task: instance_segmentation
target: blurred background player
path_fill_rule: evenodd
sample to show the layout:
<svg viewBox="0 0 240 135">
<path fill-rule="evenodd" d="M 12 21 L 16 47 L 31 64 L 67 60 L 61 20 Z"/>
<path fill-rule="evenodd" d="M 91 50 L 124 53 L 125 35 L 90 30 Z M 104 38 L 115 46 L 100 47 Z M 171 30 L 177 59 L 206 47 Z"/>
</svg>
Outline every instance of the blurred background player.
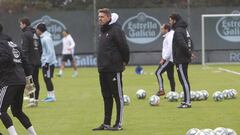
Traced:
<svg viewBox="0 0 240 135">
<path fill-rule="evenodd" d="M 1 23 L 0 26 L 0 79 L 0 117 L 5 127 L 8 131 L 9 135 L 17 135 L 17 133 L 12 121 L 11 117 L 8 115 L 7 111 L 10 105 L 13 116 L 17 118 L 25 128 L 28 132 L 29 135 L 37 135 L 27 115 L 23 112 L 22 108 L 23 102 L 23 96 L 26 83 L 25 76 L 26 75 L 28 79 L 32 79 L 31 74 L 31 68 L 30 64 L 27 64 L 27 61 L 22 52 L 22 51 L 18 45 L 12 42 L 10 37 L 2 33 L 3 29 Z"/>
<path fill-rule="evenodd" d="M 179 14 L 174 13 L 169 16 L 169 22 L 171 25 L 174 31 L 172 50 L 173 52 L 173 61 L 176 66 L 178 74 L 179 80 L 182 86 L 184 94 L 184 101 L 177 107 L 180 108 L 191 108 L 190 91 L 190 86 L 188 78 L 188 65 L 191 61 L 192 54 L 191 49 L 191 45 L 189 48 L 188 44 L 189 40 L 187 33 L 187 24 L 182 18 Z"/>
<path fill-rule="evenodd" d="M 63 75 L 63 72 L 66 62 L 68 62 L 69 59 L 70 61 L 74 71 L 72 75 L 72 77 L 77 77 L 78 75 L 76 62 L 74 58 L 74 51 L 75 43 L 72 37 L 67 30 L 63 30 L 62 34 L 63 36 L 62 42 L 63 46 L 62 53 L 62 57 L 61 66 L 58 74 L 56 75 L 60 77 Z"/>
<path fill-rule="evenodd" d="M 54 48 L 53 41 L 51 35 L 47 30 L 46 25 L 42 23 L 39 23 L 36 28 L 36 32 L 40 37 L 42 48 L 42 54 L 41 59 L 42 69 L 45 85 L 46 83 L 47 91 L 47 97 L 43 100 L 46 102 L 52 102 L 56 101 L 55 93 L 53 84 L 51 78 L 53 78 L 54 71 L 55 65 L 57 62 Z"/>
<path fill-rule="evenodd" d="M 163 24 L 161 28 L 161 33 L 165 35 L 162 36 L 164 37 L 162 51 L 162 57 L 159 63 L 159 66 L 155 73 L 156 76 L 158 81 L 159 87 L 159 89 L 156 95 L 159 96 L 165 95 L 163 80 L 162 74 L 166 71 L 167 71 L 167 75 L 170 83 L 171 89 L 171 91 L 175 92 L 175 88 L 174 71 L 174 66 L 172 52 L 172 43 L 174 31 L 172 30 L 171 29 L 170 25 L 166 24 Z"/>
<path fill-rule="evenodd" d="M 31 69 L 32 73 L 33 79 L 35 86 L 36 89 L 35 92 L 30 94 L 30 98 L 29 102 L 28 107 L 35 107 L 38 105 L 39 91 L 40 90 L 39 81 L 38 76 L 39 78 L 39 69 L 41 65 L 40 59 L 41 47 L 39 40 L 35 32 L 35 28 L 34 30 L 30 25 L 31 24 L 29 19 L 25 17 L 20 19 L 19 20 L 20 27 L 22 31 L 21 38 L 22 36 L 22 47 L 23 53 L 26 58 L 26 59 L 31 66 L 32 70 Z"/>
</svg>

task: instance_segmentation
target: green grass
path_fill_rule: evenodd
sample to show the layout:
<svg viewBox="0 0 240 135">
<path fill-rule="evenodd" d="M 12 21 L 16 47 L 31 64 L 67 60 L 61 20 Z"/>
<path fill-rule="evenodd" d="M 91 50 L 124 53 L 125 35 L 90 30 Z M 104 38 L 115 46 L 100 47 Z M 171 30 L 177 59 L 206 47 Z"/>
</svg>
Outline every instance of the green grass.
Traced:
<svg viewBox="0 0 240 135">
<path fill-rule="evenodd" d="M 137 100 L 135 94 L 137 90 L 141 88 L 147 90 L 147 97 L 148 97 L 155 93 L 158 87 L 154 73 L 157 67 L 158 66 L 144 66 L 145 75 L 137 75 L 133 72 L 135 67 L 129 66 L 123 75 L 124 93 L 130 96 L 131 100 L 131 104 L 125 107 L 123 131 L 117 132 L 102 131 L 98 132 L 91 131 L 91 129 L 101 124 L 103 119 L 103 105 L 98 78 L 98 73 L 96 68 L 79 68 L 79 78 L 71 78 L 72 69 L 67 69 L 63 77 L 59 78 L 55 77 L 53 80 L 55 86 L 57 101 L 53 103 L 46 103 L 40 102 L 38 108 L 24 108 L 24 110 L 30 118 L 35 128 L 39 135 L 124 135 L 185 135 L 187 130 L 190 128 L 197 128 L 201 129 L 206 128 L 226 127 L 234 129 L 240 135 L 240 95 L 235 99 L 229 100 L 225 100 L 222 102 L 214 102 L 211 96 L 214 91 L 233 88 L 239 90 L 240 90 L 240 76 L 225 72 L 219 71 L 217 67 L 220 67 L 235 71 L 240 72 L 239 65 L 212 65 L 207 67 L 203 67 L 200 65 L 189 65 L 189 78 L 192 90 L 208 89 L 210 96 L 207 101 L 193 101 L 191 109 L 177 109 L 176 106 L 181 102 L 167 102 L 165 99 L 161 98 L 160 105 L 156 107 L 153 107 L 148 104 L 148 99 L 141 100 Z M 17 120 L 13 118 L 14 124 L 19 135 L 23 135 L 27 134 L 25 130 Z M 43 99 L 46 95 L 46 89 L 41 76 L 41 90 L 40 99 Z M 182 89 L 178 79 L 177 74 L 175 71 L 176 87 L 177 91 L 181 93 Z M 6 130 L 1 123 L 0 126 L 0 130 L 4 135 L 8 135 Z M 164 84 L 167 91 L 169 90 L 169 85 L 165 74 Z M 113 124 L 115 120 L 115 109 L 114 107 L 113 118 Z"/>
</svg>

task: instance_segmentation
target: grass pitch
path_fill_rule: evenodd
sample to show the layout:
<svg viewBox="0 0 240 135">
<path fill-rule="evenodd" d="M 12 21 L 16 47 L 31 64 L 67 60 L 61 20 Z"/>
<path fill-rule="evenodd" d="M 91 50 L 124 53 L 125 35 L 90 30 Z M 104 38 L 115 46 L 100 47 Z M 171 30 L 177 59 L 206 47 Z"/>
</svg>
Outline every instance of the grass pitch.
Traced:
<svg viewBox="0 0 240 135">
<path fill-rule="evenodd" d="M 140 75 L 136 75 L 134 71 L 135 66 L 128 66 L 123 75 L 124 94 L 129 95 L 131 99 L 131 105 L 125 106 L 124 115 L 124 121 L 123 126 L 124 130 L 119 132 L 101 131 L 93 132 L 91 129 L 101 124 L 103 119 L 103 101 L 101 96 L 98 78 L 98 73 L 96 68 L 79 68 L 79 75 L 76 79 L 71 77 L 72 69 L 66 69 L 63 77 L 59 78 L 55 76 L 53 80 L 56 92 L 57 102 L 49 103 L 40 102 L 38 108 L 24 108 L 24 110 L 30 118 L 38 134 L 39 135 L 124 135 L 185 135 L 188 129 L 193 128 L 200 128 L 198 129 L 209 128 L 214 129 L 217 127 L 225 127 L 234 129 L 240 135 L 240 75 L 238 75 L 222 71 L 218 69 L 219 67 L 238 72 L 240 72 L 239 65 L 213 65 L 204 67 L 200 65 L 189 65 L 189 78 L 192 90 L 196 90 L 207 89 L 210 95 L 208 101 L 192 101 L 192 109 L 177 109 L 176 106 L 180 104 L 180 101 L 176 102 L 167 102 L 162 96 L 159 106 L 153 107 L 148 104 L 148 98 L 155 93 L 158 87 L 156 78 L 154 73 L 158 66 L 143 66 L 144 70 L 146 74 Z M 211 96 L 214 91 L 219 90 L 229 89 L 232 88 L 238 90 L 238 96 L 236 99 L 226 100 L 219 102 L 214 102 Z M 141 88 L 147 90 L 147 98 L 143 100 L 138 100 L 135 95 L 136 91 Z M 19 135 L 23 135 L 28 134 L 17 120 L 13 118 L 14 124 Z M 46 97 L 46 89 L 41 76 L 40 75 L 41 88 L 40 95 L 40 100 Z M 177 92 L 181 92 L 182 88 L 178 80 L 177 73 L 175 69 L 175 76 Z M 169 84 L 165 73 L 164 78 L 165 89 L 168 93 L 169 90 Z M 7 132 L 1 122 L 0 127 L 0 131 L 3 135 L 7 135 Z M 114 108 L 112 124 L 115 120 L 115 105 Z M 58 69 L 54 72 L 57 73 Z"/>
</svg>

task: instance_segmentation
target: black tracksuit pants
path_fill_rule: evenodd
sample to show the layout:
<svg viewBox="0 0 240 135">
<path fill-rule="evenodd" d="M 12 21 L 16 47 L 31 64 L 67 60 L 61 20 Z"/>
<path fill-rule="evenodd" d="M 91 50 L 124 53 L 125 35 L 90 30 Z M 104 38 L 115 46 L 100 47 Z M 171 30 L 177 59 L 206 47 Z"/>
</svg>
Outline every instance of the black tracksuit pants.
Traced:
<svg viewBox="0 0 240 135">
<path fill-rule="evenodd" d="M 40 89 L 39 80 L 39 72 L 40 66 L 36 65 L 34 66 L 33 67 L 33 73 L 32 74 L 33 80 L 36 90 L 34 94 L 30 94 L 30 98 L 35 98 L 37 101 L 39 98 L 39 93 Z"/>
<path fill-rule="evenodd" d="M 13 85 L 9 86 L 5 86 L 1 88 L 0 89 L 0 116 L 1 120 L 6 128 L 8 129 L 9 127 L 13 125 L 12 119 L 10 117 L 7 112 L 8 107 L 11 106 L 11 109 L 13 116 L 17 118 L 26 129 L 27 129 L 32 126 L 32 125 L 29 119 L 26 115 L 22 110 L 23 98 L 23 96 L 25 85 Z"/>
<path fill-rule="evenodd" d="M 123 95 L 122 84 L 122 73 L 113 73 L 105 72 L 101 72 L 99 73 L 99 77 L 101 88 L 101 90 L 104 102 L 104 124 L 109 125 L 111 125 L 111 120 L 113 104 L 113 97 L 115 100 L 117 111 L 116 120 L 115 124 L 121 126 L 122 126 L 123 113 L 124 105 Z"/>
<path fill-rule="evenodd" d="M 184 102 L 188 104 L 192 103 L 191 102 L 190 97 L 190 86 L 188 78 L 188 63 L 184 63 L 186 64 L 176 64 L 176 66 L 178 74 L 179 80 L 182 86 L 184 93 Z"/>
<path fill-rule="evenodd" d="M 159 65 L 158 69 L 156 70 L 155 74 L 157 78 L 159 86 L 159 90 L 164 90 L 164 87 L 162 74 L 166 71 L 167 71 L 167 75 L 170 83 L 171 91 L 175 92 L 173 91 L 175 91 L 175 86 L 174 71 L 174 64 L 170 61 L 166 61 L 163 65 Z"/>
</svg>

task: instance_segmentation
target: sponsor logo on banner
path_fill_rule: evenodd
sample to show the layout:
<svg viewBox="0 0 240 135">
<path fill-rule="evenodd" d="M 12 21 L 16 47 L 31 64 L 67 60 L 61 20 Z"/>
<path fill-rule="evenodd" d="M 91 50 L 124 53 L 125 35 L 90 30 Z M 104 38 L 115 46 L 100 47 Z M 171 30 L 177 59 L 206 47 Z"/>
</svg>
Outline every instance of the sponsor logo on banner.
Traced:
<svg viewBox="0 0 240 135">
<path fill-rule="evenodd" d="M 219 36 L 223 39 L 230 42 L 240 42 L 240 16 L 233 16 L 229 17 L 224 17 L 220 18 L 216 25 L 216 31 Z M 232 14 L 240 14 L 240 12 L 238 11 L 233 11 Z"/>
<path fill-rule="evenodd" d="M 230 52 L 229 54 L 229 58 L 230 62 L 240 62 L 240 52 Z"/>
<path fill-rule="evenodd" d="M 97 58 L 93 55 L 76 55 L 74 56 L 76 63 L 76 65 L 80 67 L 91 66 L 97 66 Z M 62 56 L 58 56 L 57 60 L 58 58 L 58 61 L 57 66 L 60 67 Z M 65 63 L 66 67 L 70 67 L 71 65 L 70 61 L 69 61 Z"/>
<path fill-rule="evenodd" d="M 133 43 L 138 44 L 147 44 L 152 42 L 156 40 L 160 37 L 161 33 L 160 30 L 161 24 L 156 18 L 149 16 L 146 14 L 142 12 L 140 12 L 135 16 L 131 17 L 124 22 L 122 28 L 124 31 L 126 35 L 127 40 Z"/>
<path fill-rule="evenodd" d="M 51 18 L 52 17 L 45 15 L 47 16 L 44 16 L 41 18 L 37 20 L 32 23 L 32 27 L 36 28 L 39 23 L 44 23 L 47 27 L 48 33 L 49 31 L 52 35 L 53 41 L 54 46 L 55 46 L 59 45 L 62 41 L 62 32 L 65 28 L 66 29 L 65 25 L 61 22 L 55 19 Z"/>
</svg>

